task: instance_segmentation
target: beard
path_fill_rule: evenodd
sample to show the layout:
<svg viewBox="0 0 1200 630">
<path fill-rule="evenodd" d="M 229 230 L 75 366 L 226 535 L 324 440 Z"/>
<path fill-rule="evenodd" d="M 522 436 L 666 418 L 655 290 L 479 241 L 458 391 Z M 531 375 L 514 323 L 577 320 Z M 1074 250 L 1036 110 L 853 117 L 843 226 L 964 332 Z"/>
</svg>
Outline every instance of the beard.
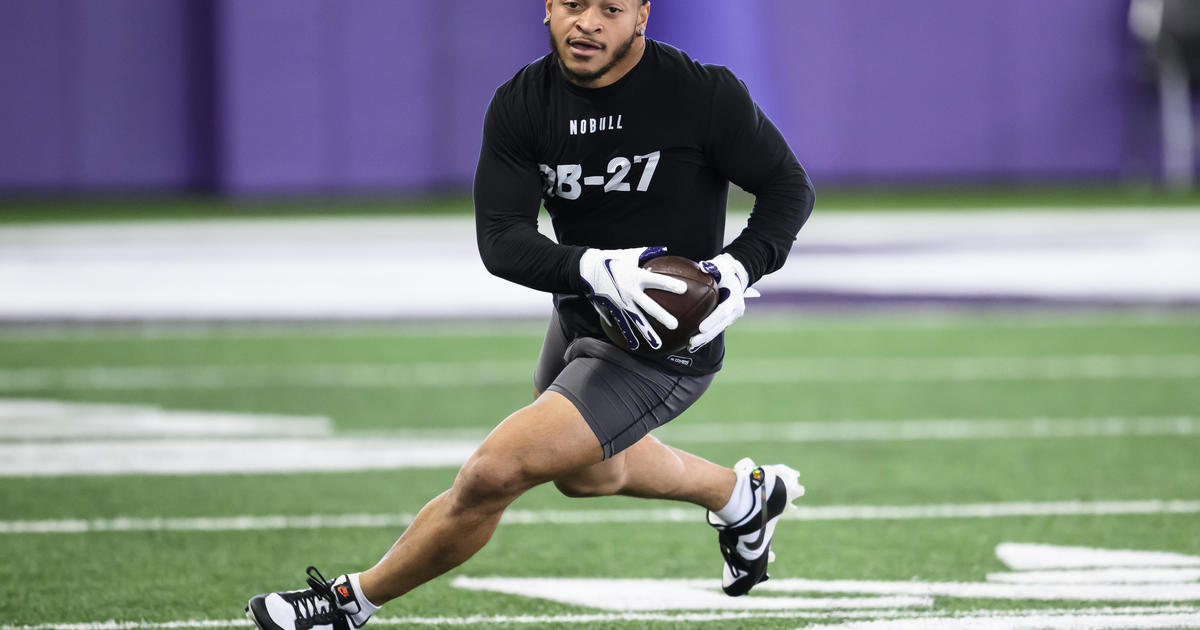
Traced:
<svg viewBox="0 0 1200 630">
<path fill-rule="evenodd" d="M 619 63 L 628 56 L 634 43 L 638 36 L 635 32 L 630 38 L 619 46 L 615 51 L 612 59 L 602 67 L 592 72 L 575 72 L 566 65 L 564 50 L 560 47 L 560 43 L 555 40 L 553 33 L 550 33 L 551 50 L 556 54 L 558 65 L 566 77 L 574 83 L 585 85 L 600 79 Z M 562 46 L 566 45 L 564 41 Z"/>
</svg>

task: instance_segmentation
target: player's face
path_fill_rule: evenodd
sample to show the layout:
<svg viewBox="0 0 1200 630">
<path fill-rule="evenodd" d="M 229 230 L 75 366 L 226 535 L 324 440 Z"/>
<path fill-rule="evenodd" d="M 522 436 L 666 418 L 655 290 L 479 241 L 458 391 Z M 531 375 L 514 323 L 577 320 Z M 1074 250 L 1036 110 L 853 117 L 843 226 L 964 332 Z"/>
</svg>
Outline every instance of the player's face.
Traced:
<svg viewBox="0 0 1200 630">
<path fill-rule="evenodd" d="M 549 29 L 551 45 L 558 56 L 562 70 L 572 82 L 585 87 L 602 87 L 618 80 L 637 64 L 644 50 L 644 39 L 636 33 L 645 28 L 649 12 L 649 3 L 644 4 L 639 0 L 546 0 L 546 10 L 550 20 Z"/>
</svg>

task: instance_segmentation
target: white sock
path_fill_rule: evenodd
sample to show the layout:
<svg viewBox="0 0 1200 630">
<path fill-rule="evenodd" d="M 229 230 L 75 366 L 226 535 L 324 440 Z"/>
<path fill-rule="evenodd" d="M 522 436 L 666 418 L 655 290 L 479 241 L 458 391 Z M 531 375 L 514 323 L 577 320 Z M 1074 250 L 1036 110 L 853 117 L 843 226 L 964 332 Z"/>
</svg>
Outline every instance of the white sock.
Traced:
<svg viewBox="0 0 1200 630">
<path fill-rule="evenodd" d="M 356 626 L 366 622 L 369 618 L 379 607 L 370 602 L 363 593 L 359 579 L 360 573 L 347 574 L 348 579 L 353 589 L 353 593 L 358 604 L 359 608 L 357 613 L 350 615 Z"/>
<path fill-rule="evenodd" d="M 749 475 L 739 474 L 731 495 L 726 505 L 713 514 L 727 525 L 732 525 L 744 519 L 754 507 L 754 497 L 750 488 Z"/>
</svg>

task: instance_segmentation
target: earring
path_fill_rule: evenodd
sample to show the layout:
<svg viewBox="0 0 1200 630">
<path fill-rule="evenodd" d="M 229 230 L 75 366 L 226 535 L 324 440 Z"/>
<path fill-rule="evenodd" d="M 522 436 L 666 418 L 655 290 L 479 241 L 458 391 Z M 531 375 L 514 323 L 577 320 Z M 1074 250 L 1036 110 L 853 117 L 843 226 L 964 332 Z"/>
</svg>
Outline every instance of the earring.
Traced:
<svg viewBox="0 0 1200 630">
<path fill-rule="evenodd" d="M 644 29 L 637 29 L 634 33 L 638 36 L 644 36 Z"/>
<path fill-rule="evenodd" d="M 549 25 L 551 20 L 550 15 L 546 15 L 543 21 L 544 26 L 545 25 Z"/>
</svg>

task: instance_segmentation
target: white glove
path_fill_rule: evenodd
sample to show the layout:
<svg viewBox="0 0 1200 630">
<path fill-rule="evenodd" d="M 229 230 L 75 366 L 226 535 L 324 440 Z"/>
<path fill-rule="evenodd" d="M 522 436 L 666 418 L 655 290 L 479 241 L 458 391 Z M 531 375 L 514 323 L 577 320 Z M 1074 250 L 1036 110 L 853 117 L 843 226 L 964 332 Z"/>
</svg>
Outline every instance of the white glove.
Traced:
<svg viewBox="0 0 1200 630">
<path fill-rule="evenodd" d="M 698 333 L 689 340 L 689 352 L 694 352 L 709 342 L 745 313 L 745 298 L 758 297 L 759 293 L 754 289 L 747 286 L 749 278 L 744 265 L 730 254 L 723 253 L 710 260 L 699 263 L 702 269 L 717 280 L 719 303 L 712 313 L 699 324 Z"/>
<path fill-rule="evenodd" d="M 586 249 L 580 261 L 580 275 L 590 290 L 588 297 L 598 312 L 621 330 L 631 350 L 639 348 L 640 343 L 633 330 L 637 330 L 653 350 L 662 347 L 661 340 L 646 317 L 652 317 L 668 329 L 674 330 L 678 324 L 677 319 L 646 294 L 644 289 L 653 288 L 681 294 L 687 291 L 687 285 L 683 280 L 651 272 L 640 267 L 645 261 L 666 254 L 666 247 L 645 247 L 616 250 Z"/>
</svg>

